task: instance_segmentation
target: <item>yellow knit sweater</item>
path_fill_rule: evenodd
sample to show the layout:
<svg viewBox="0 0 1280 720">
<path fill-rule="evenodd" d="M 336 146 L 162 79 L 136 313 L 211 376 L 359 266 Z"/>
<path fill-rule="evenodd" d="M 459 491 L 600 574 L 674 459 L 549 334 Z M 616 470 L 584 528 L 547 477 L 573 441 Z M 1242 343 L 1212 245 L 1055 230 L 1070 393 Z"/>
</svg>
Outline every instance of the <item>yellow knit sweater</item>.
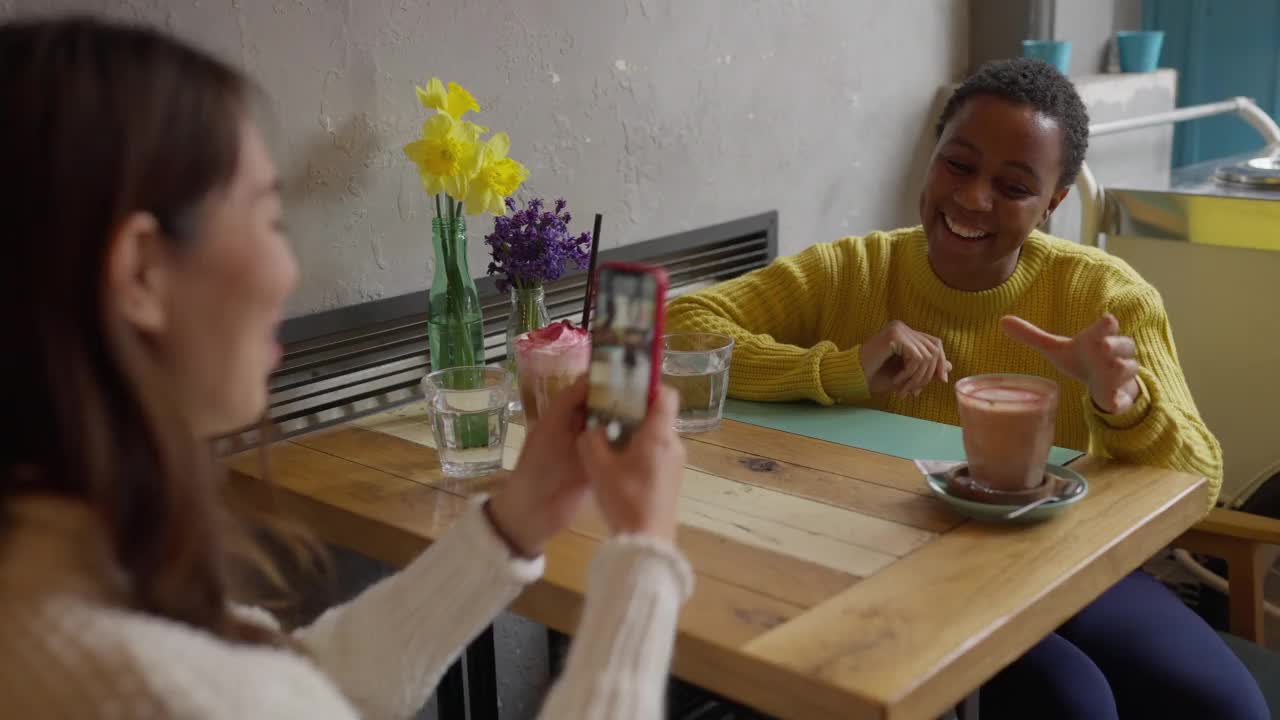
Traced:
<svg viewBox="0 0 1280 720">
<path fill-rule="evenodd" d="M 816 245 L 749 274 L 671 302 L 667 324 L 672 331 L 715 331 L 736 337 L 728 392 L 735 398 L 763 401 L 811 400 L 824 405 L 839 403 L 859 404 L 944 423 L 959 424 L 952 387 L 934 381 L 917 397 L 871 397 L 860 362 L 859 346 L 893 320 L 942 339 L 947 357 L 953 364 L 951 380 L 982 373 L 1017 372 L 1053 378 L 1063 388 L 1056 426 L 1056 444 L 1135 463 L 1164 467 L 1208 477 L 1211 505 L 1221 486 L 1222 465 L 1220 445 L 1201 420 L 1178 362 L 1171 332 L 1159 293 L 1123 261 L 1098 250 L 1035 232 L 1026 240 L 1015 273 L 1000 286 L 980 293 L 950 289 L 934 273 L 927 259 L 927 241 L 920 227 Z M 1131 409 L 1119 415 L 1102 414 L 1094 405 L 1083 384 L 1059 374 L 1039 353 L 1004 336 L 997 323 L 1004 314 L 1015 314 L 1050 332 L 1071 337 L 1093 323 L 1107 310 L 1117 315 L 1122 332 L 1136 339 L 1142 395 Z"/>
</svg>

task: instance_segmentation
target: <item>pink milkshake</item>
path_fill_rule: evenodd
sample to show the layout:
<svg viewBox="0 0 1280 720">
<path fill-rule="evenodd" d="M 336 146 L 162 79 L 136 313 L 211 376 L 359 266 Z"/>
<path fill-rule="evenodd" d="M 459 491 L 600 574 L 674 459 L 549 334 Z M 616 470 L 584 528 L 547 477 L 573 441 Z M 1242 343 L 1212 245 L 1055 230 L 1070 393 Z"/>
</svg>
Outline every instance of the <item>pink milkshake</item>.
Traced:
<svg viewBox="0 0 1280 720">
<path fill-rule="evenodd" d="M 566 320 L 520 335 L 515 342 L 516 361 L 522 403 L 527 425 L 532 426 L 541 412 L 545 411 L 556 394 L 587 373 L 591 355 L 590 333 Z"/>
<path fill-rule="evenodd" d="M 976 481 L 992 489 L 1011 492 L 1031 489 L 1041 485 L 1044 479 L 1044 467 L 1053 443 L 1059 389 L 1055 382 L 1039 377 L 1011 374 L 969 376 L 957 382 L 955 388 L 969 474 Z"/>
</svg>

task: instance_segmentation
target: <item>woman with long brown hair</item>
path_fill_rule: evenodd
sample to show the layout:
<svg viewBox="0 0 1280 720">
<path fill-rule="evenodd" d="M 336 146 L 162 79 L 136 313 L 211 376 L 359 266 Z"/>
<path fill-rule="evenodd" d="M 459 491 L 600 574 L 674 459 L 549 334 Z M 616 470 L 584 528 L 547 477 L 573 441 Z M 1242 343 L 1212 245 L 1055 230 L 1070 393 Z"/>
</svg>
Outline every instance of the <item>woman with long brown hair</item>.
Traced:
<svg viewBox="0 0 1280 720">
<path fill-rule="evenodd" d="M 235 585 L 248 535 L 224 508 L 208 440 L 250 422 L 265 410 L 267 375 L 280 359 L 275 334 L 298 271 L 280 227 L 281 202 L 274 168 L 251 114 L 251 91 L 239 72 L 156 31 L 79 18 L 0 24 L 0 156 L 6 159 L 0 209 L 6 227 L 0 289 L 6 314 L 2 363 L 6 420 L 0 436 L 0 709 L 12 717 L 185 717 L 393 718 L 413 715 L 459 650 L 541 572 L 543 544 L 568 523 L 590 489 L 615 533 L 595 558 L 579 632 L 564 673 L 543 710 L 548 717 L 659 717 L 676 618 L 691 585 L 690 569 L 672 543 L 683 450 L 670 428 L 675 403 L 665 394 L 625 454 L 614 454 L 599 435 L 580 435 L 584 387 L 568 392 L 537 426 L 510 481 L 492 498 L 475 504 L 441 540 L 408 567 L 308 626 L 287 634 L 264 612 L 238 609 Z"/>
</svg>

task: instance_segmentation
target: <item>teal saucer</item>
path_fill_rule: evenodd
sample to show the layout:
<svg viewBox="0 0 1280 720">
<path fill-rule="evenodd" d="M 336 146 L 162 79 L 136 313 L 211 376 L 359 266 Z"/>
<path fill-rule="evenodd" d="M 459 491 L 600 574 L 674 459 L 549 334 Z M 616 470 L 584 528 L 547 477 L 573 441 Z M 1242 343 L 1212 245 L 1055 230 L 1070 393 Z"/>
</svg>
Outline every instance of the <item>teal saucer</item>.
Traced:
<svg viewBox="0 0 1280 720">
<path fill-rule="evenodd" d="M 1046 464 L 1046 471 L 1049 475 L 1066 480 L 1075 480 L 1081 483 L 1083 488 L 1078 494 L 1066 499 L 1049 501 L 1015 518 L 1010 519 L 1004 516 L 1021 506 L 984 503 L 949 495 L 945 473 L 935 473 L 927 476 L 927 483 L 931 491 L 946 504 L 959 513 L 976 520 L 1001 524 L 1029 524 L 1050 519 L 1087 496 L 1089 488 L 1087 482 L 1083 476 L 1068 468 L 1052 464 Z"/>
</svg>

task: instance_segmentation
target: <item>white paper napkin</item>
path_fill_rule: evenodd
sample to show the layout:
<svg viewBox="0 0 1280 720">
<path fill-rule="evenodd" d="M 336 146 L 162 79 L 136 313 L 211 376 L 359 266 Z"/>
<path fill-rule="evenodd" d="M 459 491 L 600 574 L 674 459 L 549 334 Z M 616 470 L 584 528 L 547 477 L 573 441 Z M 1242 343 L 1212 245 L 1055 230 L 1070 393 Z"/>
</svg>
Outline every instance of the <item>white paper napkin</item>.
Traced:
<svg viewBox="0 0 1280 720">
<path fill-rule="evenodd" d="M 956 468 L 965 465 L 964 461 L 946 460 L 920 460 L 918 459 L 913 461 L 918 470 L 925 476 L 947 473 Z"/>
</svg>

